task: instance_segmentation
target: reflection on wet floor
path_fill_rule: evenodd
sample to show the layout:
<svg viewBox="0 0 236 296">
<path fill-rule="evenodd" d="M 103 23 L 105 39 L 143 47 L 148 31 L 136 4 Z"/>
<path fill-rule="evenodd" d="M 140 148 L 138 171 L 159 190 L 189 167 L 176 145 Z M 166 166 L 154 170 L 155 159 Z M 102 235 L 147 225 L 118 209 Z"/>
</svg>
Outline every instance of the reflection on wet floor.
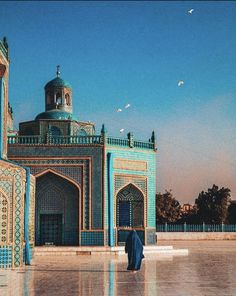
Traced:
<svg viewBox="0 0 236 296">
<path fill-rule="evenodd" d="M 228 241 L 206 242 L 171 242 L 176 248 L 181 247 L 189 248 L 190 252 L 188 256 L 180 256 L 176 257 L 166 256 L 158 256 L 144 260 L 140 271 L 135 274 L 126 271 L 127 265 L 126 257 L 104 256 L 91 256 L 87 255 L 75 256 L 53 257 L 48 256 L 35 258 L 33 265 L 22 269 L 8 270 L 0 270 L 0 295 L 3 296 L 7 295 L 14 296 L 22 295 L 26 296 L 43 295 L 57 296 L 66 295 L 122 295 L 160 295 L 191 296 L 236 295 L 236 241 Z"/>
</svg>

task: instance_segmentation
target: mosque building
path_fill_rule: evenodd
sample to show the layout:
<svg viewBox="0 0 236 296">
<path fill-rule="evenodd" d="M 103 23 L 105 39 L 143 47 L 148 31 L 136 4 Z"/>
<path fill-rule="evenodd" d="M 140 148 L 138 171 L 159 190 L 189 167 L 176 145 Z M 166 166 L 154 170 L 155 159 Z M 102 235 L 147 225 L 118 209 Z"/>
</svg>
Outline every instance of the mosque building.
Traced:
<svg viewBox="0 0 236 296">
<path fill-rule="evenodd" d="M 66 80 L 62 79 L 59 65 L 57 68 L 56 77 L 47 83 L 44 88 L 45 111 L 37 115 L 34 120 L 19 123 L 19 133 L 7 131 L 7 124 L 11 123 L 12 110 L 8 103 L 7 95 L 8 91 L 8 46 L 0 40 L 0 66 L 5 65 L 7 72 L 1 76 L 1 136 L 3 148 L 0 163 L 0 222 L 8 225 L 6 229 L 7 236 L 0 232 L 0 266 L 20 266 L 27 258 L 27 250 L 32 253 L 34 246 L 54 245 L 59 246 L 115 246 L 124 244 L 127 235 L 130 230 L 135 228 L 144 244 L 155 244 L 155 204 L 156 182 L 156 147 L 154 131 L 148 141 L 138 141 L 131 132 L 125 138 L 114 138 L 109 135 L 104 124 L 98 134 L 93 123 L 80 121 L 73 114 L 73 98 L 72 87 Z M 16 195 L 15 185 L 8 186 L 11 171 L 19 175 L 18 179 L 14 177 L 12 182 L 17 182 L 21 194 Z M 7 215 L 4 214 L 4 203 L 7 203 Z M 15 236 L 16 228 L 20 230 L 20 237 Z M 20 256 L 18 262 L 11 259 L 16 255 Z M 2 260 L 5 250 L 10 250 L 7 255 Z"/>
</svg>

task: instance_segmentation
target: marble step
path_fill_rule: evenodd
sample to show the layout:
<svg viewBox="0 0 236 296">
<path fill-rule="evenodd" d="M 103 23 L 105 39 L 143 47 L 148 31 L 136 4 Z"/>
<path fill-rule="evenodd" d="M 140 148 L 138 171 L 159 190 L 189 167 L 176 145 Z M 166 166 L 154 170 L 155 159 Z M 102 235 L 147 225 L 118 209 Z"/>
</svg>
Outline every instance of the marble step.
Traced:
<svg viewBox="0 0 236 296">
<path fill-rule="evenodd" d="M 49 255 L 53 256 L 76 255 L 125 255 L 125 253 L 124 246 L 112 247 L 87 247 L 89 246 L 83 247 L 66 247 L 59 246 L 61 247 L 51 246 L 42 246 L 40 247 L 35 247 L 34 254 L 36 256 L 45 256 Z M 187 249 L 173 249 L 173 246 L 159 246 L 154 245 L 150 246 L 144 246 L 144 255 L 153 254 L 185 254 L 189 253 Z"/>
</svg>

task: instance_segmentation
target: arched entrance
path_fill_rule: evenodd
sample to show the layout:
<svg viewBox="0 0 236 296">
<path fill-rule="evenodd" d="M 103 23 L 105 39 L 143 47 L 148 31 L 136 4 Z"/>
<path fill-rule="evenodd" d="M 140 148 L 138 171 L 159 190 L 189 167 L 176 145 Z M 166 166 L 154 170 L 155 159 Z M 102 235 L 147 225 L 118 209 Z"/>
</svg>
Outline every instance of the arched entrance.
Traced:
<svg viewBox="0 0 236 296">
<path fill-rule="evenodd" d="M 129 229 L 136 229 L 139 234 L 142 241 L 144 242 L 144 196 L 142 192 L 138 188 L 132 184 L 129 184 L 119 191 L 117 195 L 116 202 L 116 225 L 118 232 L 117 237 L 118 244 L 124 242 L 129 231 Z"/>
<path fill-rule="evenodd" d="M 35 209 L 36 245 L 43 245 L 47 244 L 71 246 L 75 245 L 79 245 L 79 198 L 80 192 L 77 186 L 76 186 L 71 182 L 64 178 L 52 172 L 48 172 L 36 178 L 36 202 Z"/>
</svg>

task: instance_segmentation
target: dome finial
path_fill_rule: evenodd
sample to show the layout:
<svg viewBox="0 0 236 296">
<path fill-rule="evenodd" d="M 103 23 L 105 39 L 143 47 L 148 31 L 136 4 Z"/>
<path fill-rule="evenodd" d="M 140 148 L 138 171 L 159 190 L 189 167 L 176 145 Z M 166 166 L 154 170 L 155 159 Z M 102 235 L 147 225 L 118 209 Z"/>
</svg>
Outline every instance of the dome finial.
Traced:
<svg viewBox="0 0 236 296">
<path fill-rule="evenodd" d="M 57 65 L 57 72 L 56 73 L 57 77 L 60 77 L 60 65 Z"/>
</svg>

